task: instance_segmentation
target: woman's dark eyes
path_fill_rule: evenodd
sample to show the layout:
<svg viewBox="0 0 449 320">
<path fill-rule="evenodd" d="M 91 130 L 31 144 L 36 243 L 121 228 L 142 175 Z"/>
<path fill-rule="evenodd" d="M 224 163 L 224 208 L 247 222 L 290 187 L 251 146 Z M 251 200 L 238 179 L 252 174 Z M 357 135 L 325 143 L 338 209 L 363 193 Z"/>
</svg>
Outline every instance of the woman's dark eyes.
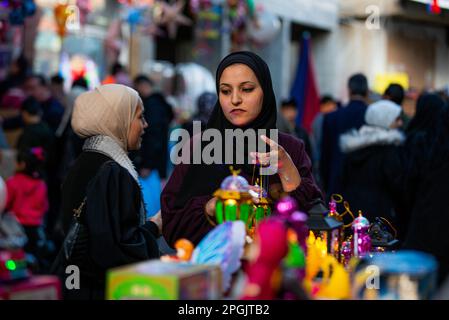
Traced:
<svg viewBox="0 0 449 320">
<path fill-rule="evenodd" d="M 253 88 L 243 88 L 242 91 L 246 93 L 252 92 L 255 89 Z M 221 90 L 221 93 L 225 95 L 231 94 L 230 93 L 231 91 L 229 90 Z"/>
</svg>

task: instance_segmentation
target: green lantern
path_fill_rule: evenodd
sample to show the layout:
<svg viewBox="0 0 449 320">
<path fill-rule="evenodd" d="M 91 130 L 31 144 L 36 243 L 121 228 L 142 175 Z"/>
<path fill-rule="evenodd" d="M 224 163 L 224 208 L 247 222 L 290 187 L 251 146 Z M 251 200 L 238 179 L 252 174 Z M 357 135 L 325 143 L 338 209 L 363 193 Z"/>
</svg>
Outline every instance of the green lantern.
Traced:
<svg viewBox="0 0 449 320">
<path fill-rule="evenodd" d="M 233 221 L 240 220 L 246 224 L 247 233 L 251 227 L 251 219 L 253 216 L 253 207 L 252 198 L 248 191 L 249 191 L 249 185 L 246 179 L 239 175 L 239 171 L 231 171 L 232 175 L 224 179 L 220 187 L 213 195 L 218 198 L 216 205 L 216 220 L 218 224 L 228 221 Z"/>
<path fill-rule="evenodd" d="M 248 182 L 246 179 L 239 175 L 239 171 L 235 171 L 231 169 L 232 175 L 225 178 L 221 184 L 220 188 L 212 196 L 217 197 L 216 208 L 216 220 L 218 224 L 228 221 L 233 221 L 240 220 L 244 222 L 246 226 L 248 236 L 252 237 L 256 226 L 265 218 L 271 215 L 271 202 L 267 197 L 266 192 L 262 192 L 258 194 L 251 190 Z M 254 197 L 259 199 L 258 203 L 254 204 L 252 199 Z"/>
</svg>

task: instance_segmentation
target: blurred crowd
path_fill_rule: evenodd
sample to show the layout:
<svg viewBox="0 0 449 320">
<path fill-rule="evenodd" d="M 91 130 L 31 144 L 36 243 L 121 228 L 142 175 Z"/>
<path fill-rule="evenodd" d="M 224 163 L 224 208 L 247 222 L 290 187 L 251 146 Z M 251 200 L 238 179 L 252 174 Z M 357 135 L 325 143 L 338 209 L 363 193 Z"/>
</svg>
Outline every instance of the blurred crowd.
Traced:
<svg viewBox="0 0 449 320">
<path fill-rule="evenodd" d="M 431 252 L 443 261 L 448 261 L 449 242 L 444 235 L 449 226 L 449 213 L 444 215 L 446 196 L 449 192 L 449 117 L 447 92 L 429 92 L 405 91 L 400 84 L 390 84 L 381 97 L 370 91 L 367 79 L 363 74 L 354 74 L 348 81 L 349 103 L 343 104 L 330 95 L 321 96 L 320 111 L 316 116 L 310 132 L 297 125 L 297 103 L 292 99 L 282 101 L 279 105 L 277 129 L 295 136 L 303 141 L 312 166 L 315 178 L 327 200 L 334 194 L 341 194 L 354 210 L 360 210 L 369 220 L 381 215 L 397 228 L 399 240 L 407 247 Z M 5 211 L 13 213 L 23 226 L 29 240 L 24 250 L 36 258 L 35 273 L 46 273 L 63 239 L 60 212 L 61 200 L 60 187 L 71 165 L 82 150 L 83 141 L 71 129 L 71 114 L 76 97 L 89 89 L 85 78 L 75 79 L 69 92 L 64 91 L 64 79 L 57 74 L 48 79 L 42 75 L 30 73 L 29 63 L 22 56 L 11 65 L 8 76 L 0 83 L 0 157 L 2 164 L 2 175 L 6 182 L 7 196 Z M 170 175 L 171 167 L 169 159 L 169 131 L 180 127 L 192 132 L 192 121 L 201 121 L 204 128 L 217 100 L 215 92 L 205 92 L 197 99 L 196 112 L 189 120 L 178 116 L 173 107 L 148 76 L 139 74 L 132 80 L 124 67 L 116 63 L 102 83 L 119 83 L 133 87 L 141 96 L 144 106 L 144 117 L 149 125 L 143 137 L 141 149 L 130 156 L 143 179 L 156 172 L 162 187 Z M 14 170 L 5 170 L 5 162 L 14 160 Z M 440 267 L 447 271 L 449 264 Z M 14 158 L 7 158 L 7 154 L 14 154 Z"/>
</svg>

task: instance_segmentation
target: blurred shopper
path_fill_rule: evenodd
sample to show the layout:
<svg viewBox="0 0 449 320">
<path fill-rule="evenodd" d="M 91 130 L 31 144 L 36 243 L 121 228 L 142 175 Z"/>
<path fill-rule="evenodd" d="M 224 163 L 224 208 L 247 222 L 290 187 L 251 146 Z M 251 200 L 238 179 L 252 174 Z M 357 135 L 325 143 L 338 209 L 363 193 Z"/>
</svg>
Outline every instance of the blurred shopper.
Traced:
<svg viewBox="0 0 449 320">
<path fill-rule="evenodd" d="M 102 82 L 102 84 L 122 84 L 127 86 L 131 86 L 132 82 L 125 67 L 119 63 L 117 62 L 112 65 L 110 73 Z"/>
<path fill-rule="evenodd" d="M 312 123 L 312 129 L 310 139 L 312 146 L 313 155 L 312 160 L 314 167 L 314 175 L 317 181 L 320 186 L 322 185 L 321 180 L 319 166 L 321 154 L 322 135 L 323 125 L 323 120 L 325 115 L 336 110 L 337 110 L 337 102 L 330 96 L 326 95 L 320 98 L 320 112 L 316 116 Z"/>
<path fill-rule="evenodd" d="M 159 250 L 156 238 L 160 235 L 161 225 L 147 220 L 138 179 L 138 175 L 127 153 L 140 148 L 142 135 L 147 125 L 143 115 L 143 104 L 136 91 L 123 85 L 111 84 L 100 86 L 79 96 L 76 100 L 71 121 L 74 132 L 81 137 L 86 139 L 82 153 L 77 159 L 64 182 L 62 195 L 63 227 L 67 238 L 53 265 L 52 272 L 59 275 L 63 284 L 67 280 L 66 267 L 71 264 L 78 265 L 80 272 L 80 290 L 64 290 L 65 299 L 105 299 L 106 273 L 111 268 L 159 257 Z M 75 220 L 79 223 L 80 230 L 74 234 Z"/>
<path fill-rule="evenodd" d="M 405 174 L 402 209 L 399 213 L 401 220 L 399 232 L 404 239 L 404 248 L 420 250 L 433 254 L 439 261 L 439 282 L 443 281 L 449 273 L 449 238 L 447 234 L 449 227 L 449 215 L 447 211 L 447 200 L 449 196 L 449 116 L 448 107 L 440 97 L 434 94 L 424 94 L 418 98 L 415 117 L 411 121 L 406 132 L 407 138 L 404 146 Z"/>
<path fill-rule="evenodd" d="M 291 99 L 282 101 L 280 109 L 281 116 L 285 121 L 285 125 L 283 129 L 281 122 L 278 128 L 281 132 L 284 132 L 295 136 L 304 142 L 306 152 L 310 159 L 312 159 L 312 147 L 309 136 L 307 132 L 303 127 L 298 127 L 296 124 L 297 112 L 297 105 L 295 99 Z"/>
<path fill-rule="evenodd" d="M 17 93 L 15 95 L 13 91 L 21 90 L 20 89 L 29 73 L 30 69 L 30 65 L 27 59 L 22 55 L 12 62 L 12 63 L 7 76 L 4 80 L 0 82 L 0 107 L 4 108 L 9 106 L 9 104 L 20 105 L 20 103 L 15 103 L 11 99 L 11 97 L 17 97 Z M 10 96 L 10 98 L 6 100 L 6 96 Z"/>
<path fill-rule="evenodd" d="M 368 82 L 366 77 L 362 74 L 355 74 L 349 78 L 348 85 L 350 100 L 346 106 L 333 112 L 326 114 L 323 121 L 322 139 L 320 163 L 320 175 L 322 179 L 322 184 L 328 199 L 334 193 L 341 192 L 341 186 L 337 178 L 340 176 L 342 165 L 342 153 L 339 146 L 339 140 L 341 135 L 352 129 L 359 129 L 365 122 L 364 117 L 367 106 L 366 103 L 368 92 Z"/>
<path fill-rule="evenodd" d="M 64 108 L 60 102 L 54 97 L 52 95 L 46 80 L 42 75 L 31 75 L 25 80 L 24 87 L 26 95 L 35 98 L 40 103 L 43 114 L 42 113 L 42 118 L 49 126 L 53 133 L 55 133 L 61 121 L 64 112 Z M 3 119 L 3 128 L 6 130 L 11 129 L 15 129 L 23 127 L 22 117 L 19 115 L 15 117 Z"/>
<path fill-rule="evenodd" d="M 35 147 L 42 147 L 46 154 L 46 159 L 52 159 L 54 153 L 53 146 L 54 137 L 50 129 L 46 123 L 42 121 L 42 111 L 39 102 L 31 96 L 24 101 L 22 107 L 21 114 L 24 125 L 25 125 L 22 134 L 18 137 L 17 150 L 26 150 Z M 46 171 L 50 169 L 48 165 L 45 166 Z"/>
<path fill-rule="evenodd" d="M 201 130 L 206 130 L 207 122 L 212 113 L 214 107 L 217 100 L 217 95 L 212 92 L 204 92 L 198 97 L 197 102 L 197 111 L 192 118 L 191 122 L 186 122 L 182 127 L 187 130 L 192 137 L 193 135 L 193 122 L 198 120 L 201 124 Z"/>
<path fill-rule="evenodd" d="M 6 181 L 7 191 L 7 195 L 6 210 L 13 213 L 24 228 L 28 241 L 24 249 L 28 252 L 39 258 L 39 247 L 43 247 L 45 240 L 42 229 L 44 218 L 49 206 L 48 202 L 47 189 L 46 183 L 43 179 L 43 172 L 42 170 L 45 159 L 45 154 L 44 149 L 40 147 L 21 150 L 18 153 L 16 167 L 16 173 Z"/>
<path fill-rule="evenodd" d="M 174 116 L 172 108 L 167 102 L 164 96 L 160 93 L 154 91 L 154 87 L 152 81 L 147 77 L 143 75 L 138 75 L 134 81 L 134 86 L 141 98 L 144 106 L 144 116 L 149 125 L 142 138 L 142 146 L 135 160 L 140 176 L 147 177 L 151 172 L 151 170 L 157 170 L 162 181 L 167 178 L 168 146 L 168 136 L 170 124 Z"/>
<path fill-rule="evenodd" d="M 65 107 L 66 107 L 66 95 L 64 89 L 64 78 L 58 74 L 54 75 L 50 78 L 50 87 L 51 95 L 55 98 Z"/>
<path fill-rule="evenodd" d="M 384 217 L 396 226 L 395 200 L 401 190 L 400 180 L 402 167 L 397 146 L 402 144 L 405 139 L 404 134 L 398 130 L 402 123 L 400 116 L 401 112 L 400 106 L 388 100 L 382 100 L 370 105 L 367 109 L 365 116 L 366 125 L 362 126 L 359 130 L 354 130 L 342 135 L 340 139 L 341 150 L 344 155 L 341 179 L 341 194 L 355 212 L 361 210 L 371 223 L 375 217 Z"/>
<path fill-rule="evenodd" d="M 71 90 L 67 95 L 67 103 L 61 123 L 56 132 L 56 136 L 62 138 L 64 141 L 64 145 L 61 171 L 63 179 L 75 160 L 81 153 L 84 140 L 75 134 L 71 126 L 71 118 L 72 116 L 74 103 L 77 97 L 88 90 L 88 82 L 83 78 L 79 78 L 73 82 Z"/>
<path fill-rule="evenodd" d="M 402 107 L 404 100 L 405 96 L 405 92 L 403 87 L 399 84 L 393 83 L 388 86 L 384 93 L 383 98 L 384 99 L 389 100 L 397 104 Z M 401 112 L 401 116 L 402 124 L 401 129 L 404 130 L 406 129 L 411 119 L 404 111 L 403 108 Z"/>
</svg>

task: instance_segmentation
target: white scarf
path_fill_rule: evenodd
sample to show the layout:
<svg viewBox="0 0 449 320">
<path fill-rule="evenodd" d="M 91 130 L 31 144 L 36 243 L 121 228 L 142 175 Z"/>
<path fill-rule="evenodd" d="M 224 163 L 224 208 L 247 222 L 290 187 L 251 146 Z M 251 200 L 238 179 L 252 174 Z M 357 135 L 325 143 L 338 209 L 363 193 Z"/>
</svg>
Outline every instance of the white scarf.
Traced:
<svg viewBox="0 0 449 320">
<path fill-rule="evenodd" d="M 97 135 L 91 137 L 86 140 L 83 147 L 83 151 L 93 151 L 101 153 L 111 158 L 116 162 L 122 167 L 126 169 L 140 187 L 139 178 L 138 174 L 132 162 L 129 158 L 128 155 L 119 145 L 114 139 L 108 136 L 101 135 Z"/>
<path fill-rule="evenodd" d="M 127 154 L 119 145 L 115 140 L 108 136 L 101 135 L 97 135 L 91 137 L 86 140 L 83 146 L 83 151 L 92 151 L 100 153 L 106 155 L 112 159 L 129 172 L 138 185 L 141 193 L 141 202 L 139 216 L 140 214 L 140 223 L 141 225 L 145 224 L 146 220 L 146 212 L 145 207 L 143 201 L 143 196 L 138 174 L 132 162 L 129 158 Z"/>
</svg>

